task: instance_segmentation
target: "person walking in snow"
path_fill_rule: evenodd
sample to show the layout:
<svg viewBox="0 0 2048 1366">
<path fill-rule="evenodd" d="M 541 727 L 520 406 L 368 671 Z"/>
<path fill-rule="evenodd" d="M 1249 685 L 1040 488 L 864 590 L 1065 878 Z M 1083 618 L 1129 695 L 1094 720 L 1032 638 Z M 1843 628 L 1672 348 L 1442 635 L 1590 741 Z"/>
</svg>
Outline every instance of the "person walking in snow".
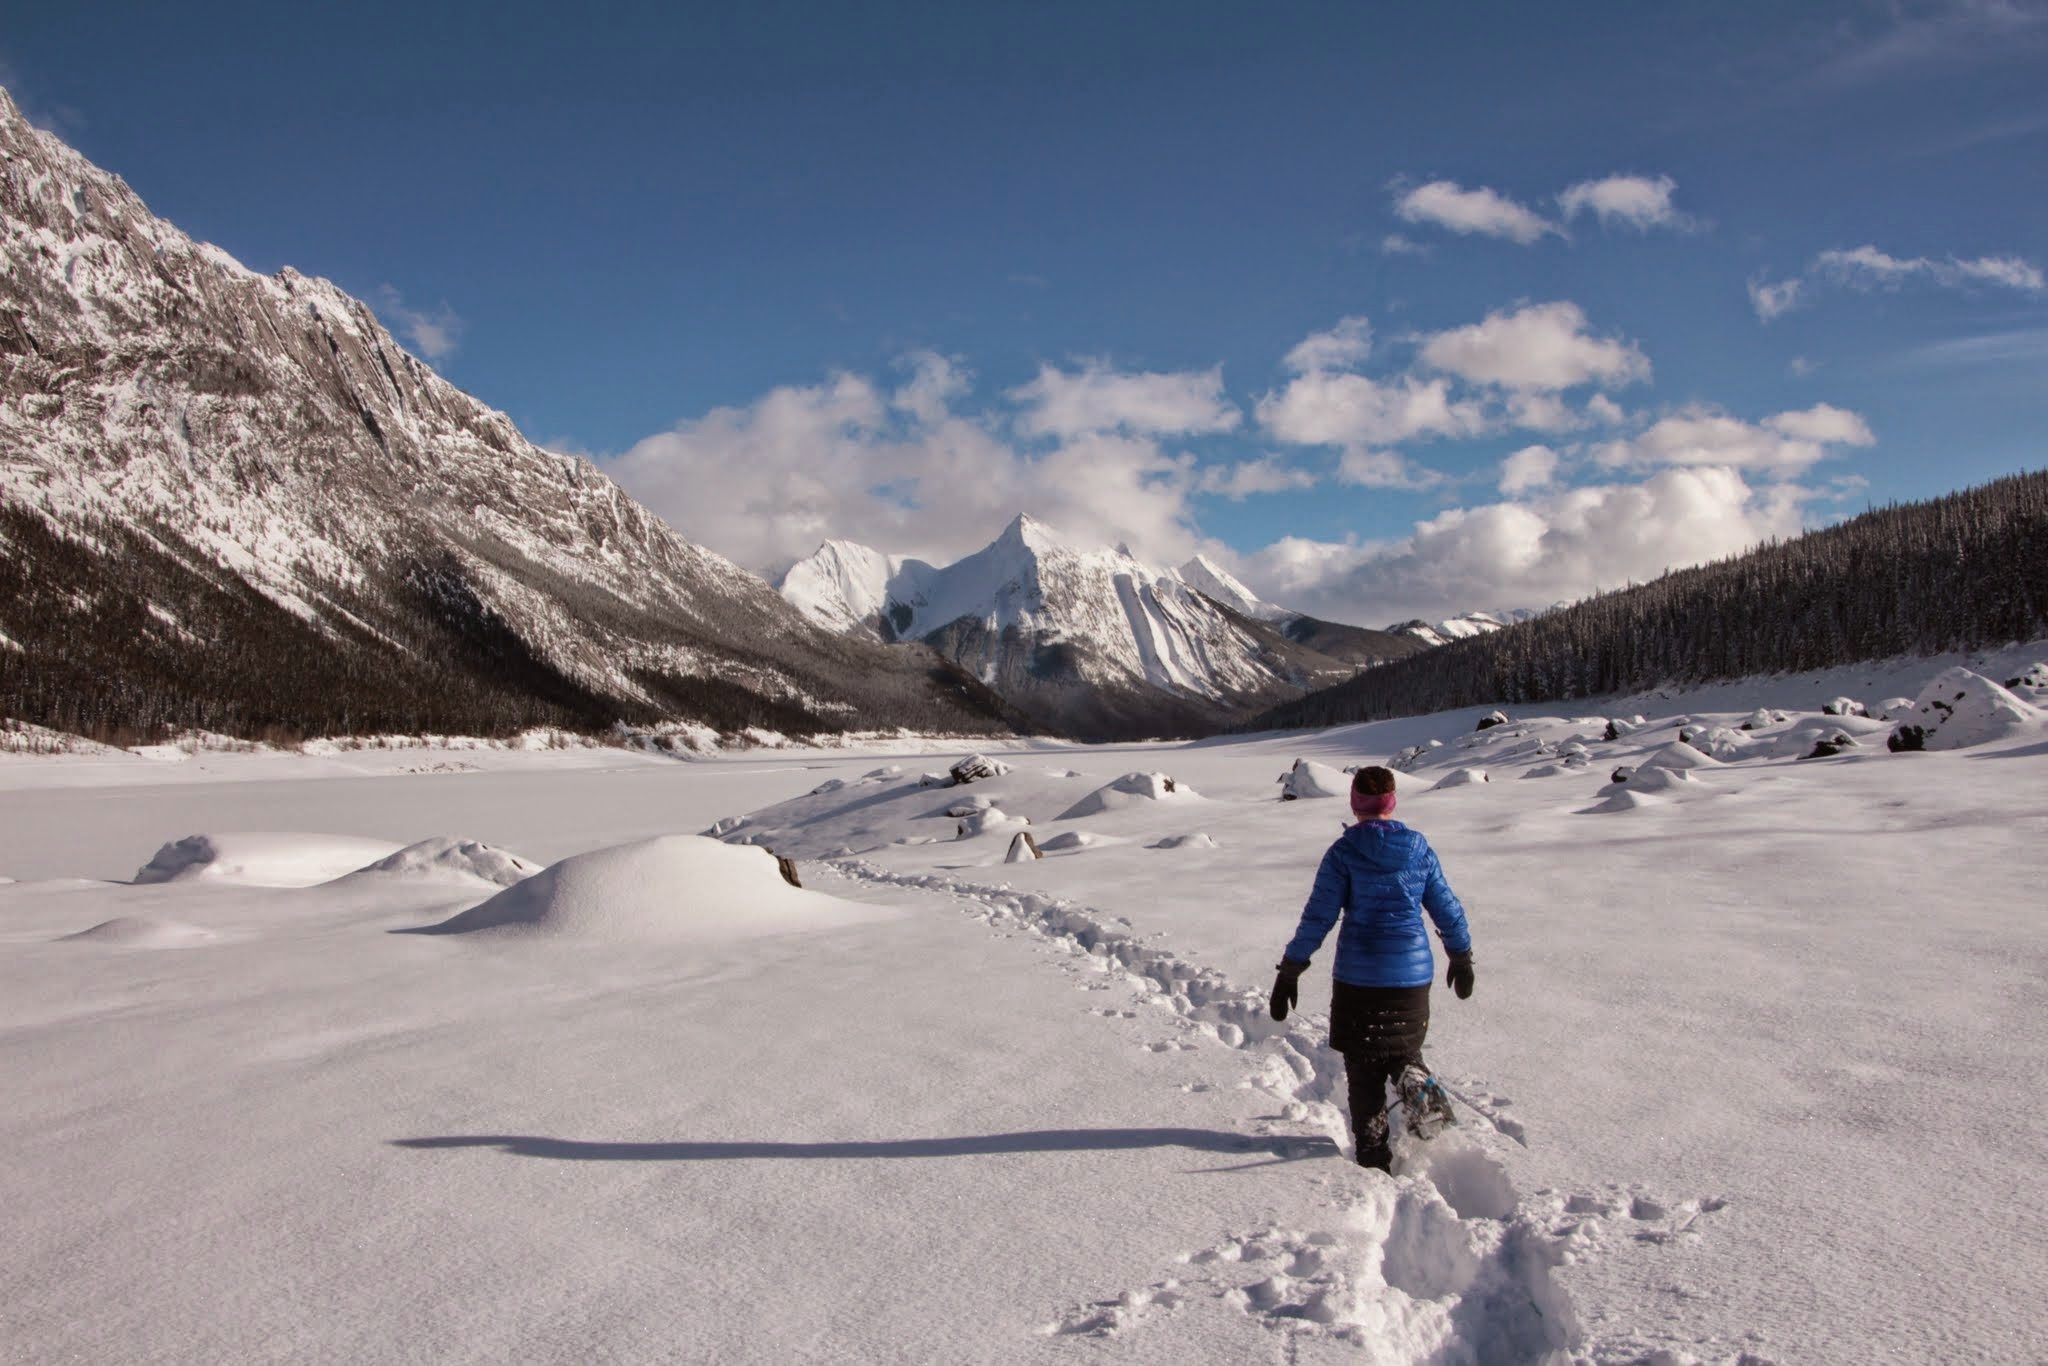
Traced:
<svg viewBox="0 0 2048 1366">
<path fill-rule="evenodd" d="M 1323 857 L 1296 932 L 1283 953 L 1270 1004 L 1272 1018 L 1283 1021 L 1297 1000 L 1300 975 L 1339 919 L 1330 1030 L 1330 1044 L 1345 1058 L 1352 1122 L 1359 1164 L 1385 1171 L 1391 1166 L 1387 1083 L 1396 1085 L 1412 1131 L 1425 1138 L 1453 1120 L 1448 1097 L 1422 1061 L 1435 968 L 1422 916 L 1427 911 L 1450 957 L 1446 982 L 1461 1000 L 1471 996 L 1474 980 L 1471 937 L 1462 906 L 1445 879 L 1437 856 L 1421 833 L 1391 819 L 1395 804 L 1395 774 L 1385 767 L 1370 766 L 1356 772 L 1349 799 L 1358 823 L 1348 827 Z"/>
</svg>

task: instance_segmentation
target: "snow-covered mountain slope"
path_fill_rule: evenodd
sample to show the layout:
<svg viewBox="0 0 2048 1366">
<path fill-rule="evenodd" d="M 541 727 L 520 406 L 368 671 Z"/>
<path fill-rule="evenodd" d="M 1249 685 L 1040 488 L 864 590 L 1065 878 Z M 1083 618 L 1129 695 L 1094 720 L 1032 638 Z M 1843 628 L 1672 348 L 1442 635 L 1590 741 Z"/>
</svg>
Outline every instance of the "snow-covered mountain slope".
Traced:
<svg viewBox="0 0 2048 1366">
<path fill-rule="evenodd" d="M 943 666 L 817 632 L 762 580 L 680 537 L 588 463 L 528 443 L 507 418 L 448 384 L 394 341 L 365 305 L 329 283 L 288 269 L 263 277 L 154 216 L 128 186 L 28 122 L 0 91 L 0 638 L 0 710 L 80 731 L 197 724 L 220 730 L 598 724 L 621 715 L 800 730 L 905 724 L 984 726 L 991 700 Z"/>
<path fill-rule="evenodd" d="M 1391 633 L 1408 636 L 1432 647 L 1493 632 L 1532 618 L 1538 613 L 1532 609 L 1511 609 L 1495 611 L 1475 611 L 1435 623 L 1413 620 L 1387 628 Z"/>
<path fill-rule="evenodd" d="M 1300 615 L 1264 603 L 1220 568 L 1201 558 L 1178 570 L 1145 565 L 1126 549 L 1076 548 L 1043 523 L 1020 515 L 987 547 L 943 568 L 835 540 L 791 569 L 780 582 L 783 595 L 819 625 L 889 640 L 927 642 L 1018 706 L 1089 734 L 1146 734 L 1212 728 L 1266 699 L 1287 697 L 1348 676 L 1358 665 L 1378 660 L 1305 644 L 1291 632 Z M 1421 648 L 1413 642 L 1357 631 L 1380 640 L 1382 660 Z"/>
</svg>

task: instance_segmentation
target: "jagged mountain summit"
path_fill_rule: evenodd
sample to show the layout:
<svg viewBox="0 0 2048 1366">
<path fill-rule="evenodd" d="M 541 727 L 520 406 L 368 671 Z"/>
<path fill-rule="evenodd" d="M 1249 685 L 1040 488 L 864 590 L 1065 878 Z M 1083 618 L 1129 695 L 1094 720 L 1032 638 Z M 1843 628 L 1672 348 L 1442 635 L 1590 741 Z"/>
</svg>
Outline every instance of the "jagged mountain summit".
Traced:
<svg viewBox="0 0 2048 1366">
<path fill-rule="evenodd" d="M 1150 567 L 1124 549 L 1076 548 L 1036 519 L 1020 515 L 988 546 L 944 567 L 832 540 L 781 577 L 780 590 L 800 611 L 824 627 L 883 641 L 929 643 L 1017 707 L 1052 727 L 1100 737 L 1202 731 L 1265 705 L 1350 676 L 1357 668 L 1425 649 L 1415 640 L 1317 621 L 1262 602 L 1218 566 L 1199 558 L 1178 569 Z"/>
<path fill-rule="evenodd" d="M 932 653 L 892 651 L 816 629 L 759 578 L 682 538 L 588 463 L 533 446 L 506 417 L 457 389 L 399 346 L 360 300 L 290 268 L 264 277 L 155 217 L 125 183 L 30 124 L 0 90 L 0 715 L 96 734 L 194 726 L 233 733 L 391 730 L 494 731 L 549 724 L 589 729 L 622 720 L 808 732 L 894 726 L 987 730 L 1003 709 L 978 683 Z"/>
<path fill-rule="evenodd" d="M 1434 623 L 1416 619 L 1396 624 L 1386 629 L 1392 633 L 1410 636 L 1432 647 L 1493 632 L 1531 619 L 1540 614 L 1536 609 L 1505 609 L 1472 612 Z"/>
</svg>

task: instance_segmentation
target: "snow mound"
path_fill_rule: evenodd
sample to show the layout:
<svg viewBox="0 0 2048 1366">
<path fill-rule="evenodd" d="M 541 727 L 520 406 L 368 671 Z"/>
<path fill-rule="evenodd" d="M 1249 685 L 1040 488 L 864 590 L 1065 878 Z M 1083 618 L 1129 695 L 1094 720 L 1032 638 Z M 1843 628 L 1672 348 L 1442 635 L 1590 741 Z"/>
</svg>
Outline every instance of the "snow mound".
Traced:
<svg viewBox="0 0 2048 1366">
<path fill-rule="evenodd" d="M 1161 773 L 1134 772 L 1126 774 L 1087 795 L 1054 818 L 1058 820 L 1074 819 L 1127 808 L 1151 801 L 1183 800 L 1199 796 L 1192 789 Z"/>
<path fill-rule="evenodd" d="M 390 841 L 320 834 L 264 833 L 195 834 L 164 845 L 135 875 L 134 883 L 145 884 L 201 879 L 264 887 L 308 887 L 331 881 L 398 852 L 402 846 Z"/>
<path fill-rule="evenodd" d="M 1718 759 L 1689 743 L 1672 742 L 1651 753 L 1636 765 L 1638 772 L 1662 770 L 1673 771 L 1685 771 L 1708 767 L 1719 767 L 1720 763 Z"/>
<path fill-rule="evenodd" d="M 953 783 L 964 784 L 1001 776 L 1010 772 L 1010 765 L 982 754 L 974 754 L 963 758 L 951 766 L 948 771 Z"/>
<path fill-rule="evenodd" d="M 1281 785 L 1281 801 L 1305 798 L 1331 798 L 1349 795 L 1351 778 L 1332 766 L 1297 757 L 1291 770 L 1277 780 Z"/>
<path fill-rule="evenodd" d="M 1059 834 L 1040 842 L 1039 848 L 1048 854 L 1094 847 L 1124 844 L 1130 842 L 1125 839 L 1084 831 L 1071 831 Z"/>
<path fill-rule="evenodd" d="M 478 881 L 503 887 L 511 886 L 540 871 L 542 866 L 509 852 L 480 842 L 443 835 L 419 841 L 350 874 L 342 881 L 378 876 L 421 881 Z"/>
<path fill-rule="evenodd" d="M 63 936 L 56 942 L 84 942 L 131 948 L 165 949 L 191 947 L 214 940 L 216 936 L 212 931 L 169 919 L 140 916 L 123 916 L 105 921 L 79 932 Z"/>
<path fill-rule="evenodd" d="M 1432 786 L 1431 791 L 1453 788 L 1490 782 L 1490 777 L 1485 769 L 1473 767 L 1466 767 L 1453 770 Z"/>
<path fill-rule="evenodd" d="M 1889 743 L 1893 749 L 1953 750 L 1994 742 L 2035 725 L 2041 717 L 2038 710 L 1998 683 L 1964 668 L 1956 667 L 1943 671 L 1921 692 L 1908 719 L 1895 730 Z"/>
<path fill-rule="evenodd" d="M 1673 768 L 1643 768 L 1600 789 L 1599 795 L 1605 799 L 1590 810 L 1597 812 L 1618 812 L 1659 804 L 1659 798 L 1677 795 L 1689 795 L 1688 790 L 1699 784 L 1689 770 Z"/>
<path fill-rule="evenodd" d="M 696 835 L 667 835 L 574 856 L 553 865 L 444 922 L 415 933 L 474 933 L 601 942 L 719 943 L 828 929 L 885 918 L 889 913 L 791 886 L 782 878 L 775 859 L 756 847 L 725 844 Z"/>
<path fill-rule="evenodd" d="M 1031 825 L 1028 817 L 1014 816 L 1003 811 L 998 807 L 991 805 L 970 812 L 959 820 L 956 832 L 957 839 L 969 839 L 991 831 L 999 831 L 1011 827 Z"/>
<path fill-rule="evenodd" d="M 1170 850 L 1193 848 L 1207 849 L 1220 847 L 1218 841 L 1206 832 L 1191 833 L 1166 836 L 1146 846 L 1151 849 Z"/>
<path fill-rule="evenodd" d="M 2048 704 L 2048 662 L 2035 662 L 2017 675 L 2007 680 L 2004 686 L 2016 695 L 2036 706 Z"/>
</svg>

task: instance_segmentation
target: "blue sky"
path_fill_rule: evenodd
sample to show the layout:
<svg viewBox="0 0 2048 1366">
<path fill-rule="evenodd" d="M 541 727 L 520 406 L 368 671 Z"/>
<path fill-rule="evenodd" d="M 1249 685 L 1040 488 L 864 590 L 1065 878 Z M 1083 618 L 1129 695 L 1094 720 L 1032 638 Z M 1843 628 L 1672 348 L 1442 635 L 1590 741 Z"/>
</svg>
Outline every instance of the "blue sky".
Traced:
<svg viewBox="0 0 2048 1366">
<path fill-rule="evenodd" d="M 941 558 L 974 548 L 1022 509 L 1087 542 L 1122 539 L 1159 560 L 1208 550 L 1277 600 L 1356 621 L 1559 600 L 1860 510 L 2048 464 L 2048 3 L 2030 0 L 1889 4 L 1263 5 L 1177 4 L 602 6 L 260 7 L 79 4 L 15 14 L 0 35 L 0 77 L 33 117 L 130 182 L 160 214 L 265 272 L 289 263 L 360 294 L 424 357 L 544 442 L 589 453 L 692 537 L 769 571 L 832 535 Z"/>
</svg>

